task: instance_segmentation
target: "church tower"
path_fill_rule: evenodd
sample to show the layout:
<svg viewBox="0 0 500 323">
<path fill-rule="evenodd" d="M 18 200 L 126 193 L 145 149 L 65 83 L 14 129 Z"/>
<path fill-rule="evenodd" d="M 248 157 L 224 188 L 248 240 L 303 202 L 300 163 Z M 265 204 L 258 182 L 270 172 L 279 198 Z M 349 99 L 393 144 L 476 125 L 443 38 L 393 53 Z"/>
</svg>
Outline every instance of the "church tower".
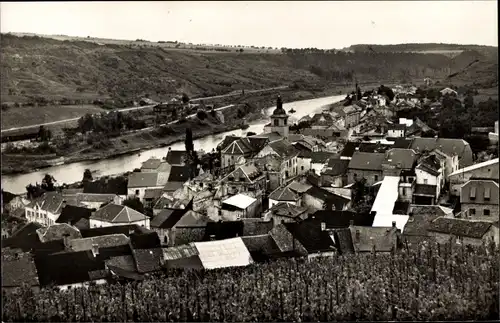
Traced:
<svg viewBox="0 0 500 323">
<path fill-rule="evenodd" d="M 271 116 L 271 125 L 270 123 L 271 132 L 279 133 L 282 137 L 287 138 L 289 133 L 288 118 L 289 117 L 286 112 L 283 108 L 283 104 L 282 99 L 278 95 L 276 108 Z"/>
</svg>

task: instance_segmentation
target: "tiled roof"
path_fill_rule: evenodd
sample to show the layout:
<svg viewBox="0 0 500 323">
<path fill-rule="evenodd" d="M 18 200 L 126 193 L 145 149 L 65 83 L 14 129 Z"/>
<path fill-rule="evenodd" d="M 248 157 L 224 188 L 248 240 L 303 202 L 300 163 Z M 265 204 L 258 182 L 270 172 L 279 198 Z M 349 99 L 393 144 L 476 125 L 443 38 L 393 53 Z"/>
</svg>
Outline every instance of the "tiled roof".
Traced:
<svg viewBox="0 0 500 323">
<path fill-rule="evenodd" d="M 146 220 L 149 218 L 141 213 L 126 206 L 113 204 L 109 204 L 96 211 L 90 218 L 91 219 L 99 220 L 112 223 L 128 223 L 138 221 Z"/>
<path fill-rule="evenodd" d="M 164 186 L 162 190 L 165 192 L 174 192 L 183 187 L 184 186 L 184 182 L 167 182 Z"/>
<path fill-rule="evenodd" d="M 436 185 L 420 184 L 416 184 L 415 187 L 413 195 L 418 195 L 435 196 L 436 194 Z"/>
<path fill-rule="evenodd" d="M 54 240 L 44 243 L 41 242 L 38 234 L 36 230 L 42 227 L 37 224 L 33 223 L 29 223 L 16 232 L 15 231 L 14 235 L 6 239 L 2 239 L 2 248 L 9 248 L 20 249 L 24 252 L 30 252 L 30 251 L 42 253 L 49 253 L 58 252 L 64 250 L 64 245 L 63 240 Z"/>
<path fill-rule="evenodd" d="M 253 259 L 257 262 L 265 261 L 269 260 L 271 255 L 280 253 L 280 250 L 276 244 L 273 238 L 268 234 L 264 234 L 262 235 L 248 236 L 242 237 L 243 242 L 249 251 Z"/>
<path fill-rule="evenodd" d="M 269 143 L 269 146 L 282 158 L 289 158 L 297 155 L 298 154 L 298 150 L 289 142 L 285 139 L 281 139 L 283 140 L 279 140 Z"/>
<path fill-rule="evenodd" d="M 352 157 L 349 163 L 349 169 L 370 170 L 382 170 L 382 165 L 385 160 L 385 153 L 371 153 L 355 152 Z"/>
<path fill-rule="evenodd" d="M 483 237 L 492 226 L 492 222 L 469 221 L 465 220 L 449 218 L 439 217 L 432 222 L 429 227 L 429 231 L 437 232 L 442 233 L 458 236 L 474 238 L 479 239 Z"/>
<path fill-rule="evenodd" d="M 295 218 L 305 213 L 308 209 L 301 207 L 288 203 L 284 202 L 280 202 L 272 207 L 270 210 L 272 214 L 277 216 L 284 217 Z"/>
<path fill-rule="evenodd" d="M 406 236 L 428 236 L 428 230 L 432 222 L 439 217 L 446 215 L 440 207 L 436 205 L 430 206 L 411 206 L 410 212 L 412 215 L 407 222 L 404 228 L 403 235 Z"/>
<path fill-rule="evenodd" d="M 225 148 L 222 152 L 224 154 L 244 155 L 252 152 L 252 149 L 248 146 L 249 142 L 243 138 L 242 138 L 235 141 L 234 141 Z"/>
<path fill-rule="evenodd" d="M 71 239 L 76 239 L 81 238 L 81 234 L 79 230 L 72 226 L 65 223 L 60 224 L 56 224 L 47 226 L 49 227 L 44 227 L 37 230 L 37 233 L 42 243 L 55 240 L 60 240 L 64 238 L 67 234 Z"/>
<path fill-rule="evenodd" d="M 150 187 L 157 187 L 158 173 L 154 172 L 134 172 L 129 175 L 128 182 L 128 188 Z"/>
<path fill-rule="evenodd" d="M 339 176 L 347 174 L 349 164 L 349 160 L 339 159 L 333 158 L 329 160 L 327 165 L 328 169 L 324 172 L 324 174 L 332 176 Z"/>
<path fill-rule="evenodd" d="M 117 195 L 115 194 L 105 194 L 85 193 L 78 193 L 77 192 L 76 197 L 78 203 L 85 202 L 95 202 L 104 203 L 111 202 L 115 199 Z"/>
<path fill-rule="evenodd" d="M 123 234 L 112 234 L 110 235 L 106 235 L 94 237 L 70 240 L 69 245 L 70 249 L 74 251 L 92 250 L 92 245 L 97 244 L 99 248 L 106 248 L 119 246 L 126 245 L 130 242 L 129 238 Z"/>
<path fill-rule="evenodd" d="M 434 176 L 438 176 L 440 173 L 436 168 L 432 167 L 427 164 L 420 164 L 415 168 L 424 171 Z"/>
<path fill-rule="evenodd" d="M 302 253 L 303 255 L 307 255 L 307 251 L 304 246 L 300 243 L 284 225 L 285 224 L 279 224 L 271 230 L 269 234 L 273 239 L 280 251 L 281 252 L 290 252 L 294 251 Z"/>
<path fill-rule="evenodd" d="M 299 194 L 305 193 L 307 190 L 311 188 L 311 186 L 310 184 L 302 183 L 298 181 L 294 180 L 293 182 L 288 185 L 288 188 L 295 192 Z"/>
<path fill-rule="evenodd" d="M 262 174 L 262 172 L 253 164 L 248 164 L 240 166 L 240 168 L 247 177 L 252 181 L 256 178 L 261 176 Z"/>
<path fill-rule="evenodd" d="M 233 142 L 240 139 L 242 137 L 232 136 L 226 136 L 222 142 L 220 143 L 219 144 L 217 148 L 223 151 Z"/>
<path fill-rule="evenodd" d="M 183 164 L 185 159 L 186 153 L 186 151 L 182 150 L 169 150 L 166 157 L 166 161 L 171 165 L 179 165 Z"/>
<path fill-rule="evenodd" d="M 164 209 L 150 221 L 150 226 L 153 228 L 168 229 L 173 228 L 186 213 L 190 210 L 192 210 L 192 201 L 190 201 L 185 207 L 184 209 Z"/>
<path fill-rule="evenodd" d="M 147 189 L 145 190 L 144 199 L 155 199 L 161 197 L 163 193 L 163 189 L 159 188 L 157 189 Z"/>
<path fill-rule="evenodd" d="M 275 190 L 269 195 L 269 199 L 275 200 L 278 201 L 290 201 L 294 202 L 298 200 L 299 197 L 289 188 L 287 187 L 280 187 Z"/>
<path fill-rule="evenodd" d="M 35 207 L 37 204 L 42 210 L 47 211 L 53 214 L 60 214 L 63 206 L 63 202 L 64 198 L 63 195 L 57 192 L 46 192 L 40 197 L 35 200 L 28 205 L 30 207 Z"/>
<path fill-rule="evenodd" d="M 29 254 L 25 254 L 16 259 L 2 259 L 2 263 L 1 267 L 2 271 L 2 287 L 19 287 L 23 284 L 27 284 L 30 286 L 38 286 L 39 284 L 37 272 L 34 261 L 33 257 Z"/>
<path fill-rule="evenodd" d="M 327 152 L 312 152 L 311 155 L 311 159 L 312 157 L 311 163 L 317 163 L 326 164 L 330 158 L 333 158 L 337 156 L 335 153 Z"/>
<path fill-rule="evenodd" d="M 448 155 L 458 155 L 460 160 L 460 167 L 466 167 L 472 165 L 473 161 L 472 151 L 470 146 L 467 142 L 462 139 L 438 138 L 424 138 L 418 137 L 413 139 L 411 146 L 411 150 L 412 149 L 418 152 L 429 151 L 436 149 L 439 149 Z"/>
<path fill-rule="evenodd" d="M 372 212 L 365 214 L 361 214 L 350 211 L 319 210 L 314 213 L 310 215 L 310 218 L 320 222 L 324 222 L 327 228 L 331 229 L 334 228 L 345 228 L 349 227 L 351 219 L 354 225 L 363 226 L 372 226 L 374 219 L 376 213 Z"/>
<path fill-rule="evenodd" d="M 194 245 L 195 244 L 186 244 L 188 245 L 183 245 L 174 247 L 164 248 L 162 250 L 164 259 L 168 261 L 170 260 L 174 260 L 183 258 L 187 258 L 192 256 L 196 256 L 198 255 L 198 251 Z"/>
<path fill-rule="evenodd" d="M 273 228 L 273 222 L 271 221 L 264 221 L 260 218 L 256 218 L 254 219 L 244 219 L 242 220 L 243 224 L 243 232 L 242 236 L 248 236 L 266 234 Z"/>
<path fill-rule="evenodd" d="M 391 165 L 397 166 L 398 168 L 405 169 L 412 169 L 418 157 L 414 150 L 408 149 L 393 148 L 386 152 L 386 162 Z"/>
<path fill-rule="evenodd" d="M 209 222 L 213 222 L 211 219 L 204 215 L 193 211 L 192 210 L 188 210 L 180 219 L 175 225 L 176 228 L 202 228 L 206 227 L 207 223 Z"/>
<path fill-rule="evenodd" d="M 205 230 L 205 235 L 203 239 L 205 241 L 211 240 L 211 235 L 216 240 L 228 239 L 239 236 L 239 237 L 243 236 L 244 225 L 243 221 L 223 221 L 219 222 L 211 222 L 207 223 Z"/>
<path fill-rule="evenodd" d="M 162 162 L 160 159 L 156 158 L 151 158 L 146 161 L 142 163 L 141 169 L 156 169 L 159 167 Z"/>
<path fill-rule="evenodd" d="M 406 125 L 404 124 L 389 124 L 388 127 L 389 130 L 404 130 L 406 129 Z"/>
<path fill-rule="evenodd" d="M 354 247 L 357 252 L 372 252 L 375 246 L 376 251 L 387 252 L 392 250 L 393 246 L 396 242 L 397 233 L 394 228 L 382 227 L 374 227 L 354 226 L 350 226 L 351 235 Z M 357 232 L 359 232 L 359 240 L 357 237 Z"/>
<path fill-rule="evenodd" d="M 73 225 L 82 219 L 89 219 L 92 213 L 93 212 L 89 209 L 84 207 L 80 207 L 68 205 L 66 205 L 62 210 L 61 214 L 56 221 L 56 223 L 68 223 L 72 225 Z"/>
<path fill-rule="evenodd" d="M 111 267 L 110 269 L 113 267 L 119 268 L 124 270 L 133 272 L 136 271 L 136 266 L 135 261 L 132 255 L 123 255 L 125 256 L 121 256 L 111 257 L 105 261 L 106 266 Z"/>
<path fill-rule="evenodd" d="M 160 248 L 154 248 L 152 249 L 134 249 L 133 252 L 134 258 L 136 263 L 137 269 L 139 273 L 147 273 L 161 270 L 161 264 L 163 257 L 163 250 Z"/>
</svg>

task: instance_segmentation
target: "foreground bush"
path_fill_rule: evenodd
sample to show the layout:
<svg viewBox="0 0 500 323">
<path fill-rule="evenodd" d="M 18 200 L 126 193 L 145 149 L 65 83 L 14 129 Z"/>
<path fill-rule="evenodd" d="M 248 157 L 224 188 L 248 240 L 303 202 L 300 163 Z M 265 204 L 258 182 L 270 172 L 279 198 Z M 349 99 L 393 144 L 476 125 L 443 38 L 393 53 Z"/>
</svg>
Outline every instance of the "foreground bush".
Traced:
<svg viewBox="0 0 500 323">
<path fill-rule="evenodd" d="M 215 321 L 281 321 L 384 320 L 481 320 L 498 318 L 498 283 L 499 255 L 498 248 L 482 247 L 471 249 L 459 246 L 423 246 L 417 251 L 406 250 L 396 254 L 365 254 L 313 259 L 309 261 L 283 260 L 241 268 L 198 272 L 192 271 L 170 271 L 137 283 L 91 286 L 87 289 L 77 289 L 61 292 L 54 289 L 47 289 L 35 294 L 28 290 L 19 290 L 17 296 L 3 296 L 4 321 Z"/>
</svg>

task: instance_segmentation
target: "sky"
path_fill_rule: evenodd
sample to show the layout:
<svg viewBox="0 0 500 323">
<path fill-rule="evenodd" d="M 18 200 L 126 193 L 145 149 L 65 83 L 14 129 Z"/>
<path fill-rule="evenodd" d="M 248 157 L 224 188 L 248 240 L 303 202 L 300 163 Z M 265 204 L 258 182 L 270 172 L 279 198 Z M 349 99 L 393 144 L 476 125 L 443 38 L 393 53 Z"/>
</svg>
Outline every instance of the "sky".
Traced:
<svg viewBox="0 0 500 323">
<path fill-rule="evenodd" d="M 497 0 L 478 1 L 317 1 L 219 1 L 210 2 L 185 1 L 151 2 L 147 1 L 109 2 L 0 2 L 0 32 L 23 32 L 50 35 L 62 35 L 133 40 L 142 39 L 153 41 L 176 41 L 198 44 L 246 45 L 297 48 L 313 47 L 327 49 L 335 48 L 339 49 L 355 44 L 441 43 L 472 44 L 498 46 Z"/>
</svg>

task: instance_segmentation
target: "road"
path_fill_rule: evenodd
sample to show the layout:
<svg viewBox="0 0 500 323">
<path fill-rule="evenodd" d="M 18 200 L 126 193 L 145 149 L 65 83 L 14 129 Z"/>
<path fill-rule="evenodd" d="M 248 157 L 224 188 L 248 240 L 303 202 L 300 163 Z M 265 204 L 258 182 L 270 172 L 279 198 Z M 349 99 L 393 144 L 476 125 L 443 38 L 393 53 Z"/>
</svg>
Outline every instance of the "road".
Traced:
<svg viewBox="0 0 500 323">
<path fill-rule="evenodd" d="M 43 123 L 27 126 L 10 128 L 8 129 L 2 129 L 1 132 L 2 134 L 9 131 L 19 130 L 24 129 L 37 128 L 41 126 L 47 126 L 76 121 L 81 118 L 80 117 L 67 119 L 51 122 Z M 197 102 L 203 100 L 208 100 L 227 97 L 238 96 L 242 93 L 230 93 L 232 94 L 227 94 L 215 96 L 199 98 L 194 98 L 189 101 L 191 102 Z M 255 90 L 245 90 L 245 94 L 252 94 L 262 92 L 285 89 L 289 86 L 280 86 L 278 87 L 270 88 Z M 126 112 L 151 108 L 155 105 L 147 105 L 145 106 L 135 107 L 131 107 L 115 110 L 114 111 Z M 228 106 L 223 108 L 230 107 Z M 216 109 L 218 110 L 222 108 Z"/>
</svg>

